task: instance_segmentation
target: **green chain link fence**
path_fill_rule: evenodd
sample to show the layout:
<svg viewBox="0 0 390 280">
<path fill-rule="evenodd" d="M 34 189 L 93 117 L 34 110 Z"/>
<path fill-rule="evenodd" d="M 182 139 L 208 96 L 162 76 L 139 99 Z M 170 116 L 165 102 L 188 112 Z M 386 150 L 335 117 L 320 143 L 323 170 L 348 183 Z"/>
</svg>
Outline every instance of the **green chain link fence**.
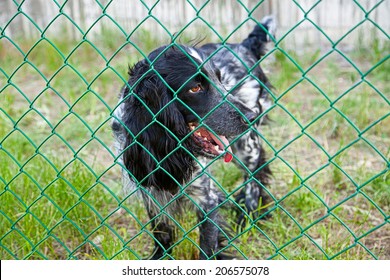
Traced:
<svg viewBox="0 0 390 280">
<path fill-rule="evenodd" d="M 28 1 L 6 1 L 9 12 L 1 14 L 0 43 L 0 259 L 142 259 L 152 251 L 153 238 L 145 210 L 132 196 L 123 195 L 121 188 L 121 167 L 115 154 L 110 126 L 120 88 L 127 81 L 126 68 L 163 43 L 185 41 L 206 33 L 206 41 L 221 42 L 234 42 L 234 37 L 247 25 L 251 27 L 261 19 L 255 13 L 266 7 L 270 9 L 288 1 L 227 1 L 243 11 L 246 18 L 229 31 L 218 28 L 204 18 L 204 12 L 214 1 L 178 1 L 180 7 L 185 6 L 195 14 L 186 24 L 168 29 L 156 14 L 168 1 L 131 1 L 131 11 L 144 11 L 145 17 L 132 27 L 122 26 L 110 12 L 116 1 L 93 1 L 85 6 L 94 5 L 101 13 L 86 26 L 69 11 L 77 5 L 68 1 L 47 1 L 56 14 L 44 25 L 31 10 Z M 273 171 L 272 185 L 267 189 L 274 201 L 267 207 L 272 216 L 265 220 L 254 220 L 228 242 L 241 258 L 254 259 L 386 259 L 390 258 L 390 161 L 390 77 L 388 24 L 377 23 L 373 13 L 389 8 L 385 1 L 371 1 L 366 6 L 355 0 L 350 2 L 360 17 L 339 36 L 330 35 L 312 15 L 321 9 L 322 1 L 289 1 L 288 5 L 295 7 L 300 17 L 286 30 L 279 30 L 275 41 L 261 62 L 275 88 L 269 91 L 274 103 L 267 113 L 272 121 L 259 133 L 267 149 L 267 163 Z M 190 215 L 174 222 L 178 225 L 177 239 L 171 258 L 182 259 L 196 258 L 198 254 L 196 218 Z M 241 171 L 234 166 L 215 162 L 211 178 L 232 199 L 235 192 L 243 187 Z M 288 41 L 305 24 L 321 38 L 322 46 L 306 42 L 290 47 Z M 144 26 L 151 21 L 160 27 L 159 32 L 149 32 Z M 31 30 L 27 36 L 16 32 L 26 26 Z M 185 34 L 195 23 L 201 23 L 194 33 Z M 73 25 L 72 33 L 62 27 Z M 352 50 L 343 46 L 347 42 L 353 45 Z M 169 17 L 175 17 L 171 9 Z"/>
</svg>

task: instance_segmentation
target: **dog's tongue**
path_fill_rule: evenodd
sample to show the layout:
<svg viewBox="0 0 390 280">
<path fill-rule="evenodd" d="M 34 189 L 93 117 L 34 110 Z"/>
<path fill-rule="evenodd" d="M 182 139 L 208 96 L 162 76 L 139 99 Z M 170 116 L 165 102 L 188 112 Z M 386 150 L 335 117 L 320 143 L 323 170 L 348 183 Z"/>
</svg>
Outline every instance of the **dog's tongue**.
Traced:
<svg viewBox="0 0 390 280">
<path fill-rule="evenodd" d="M 226 152 L 224 158 L 224 162 L 226 163 L 230 163 L 228 162 L 232 161 L 233 157 L 231 153 L 227 152 Z"/>
<path fill-rule="evenodd" d="M 225 136 L 218 135 L 218 137 L 216 137 L 212 134 L 214 133 L 210 133 L 211 136 L 214 140 L 219 146 L 221 150 L 226 150 L 226 152 L 224 156 L 224 162 L 227 163 L 231 162 L 233 158 L 232 151 L 231 147 L 229 142 Z"/>
</svg>

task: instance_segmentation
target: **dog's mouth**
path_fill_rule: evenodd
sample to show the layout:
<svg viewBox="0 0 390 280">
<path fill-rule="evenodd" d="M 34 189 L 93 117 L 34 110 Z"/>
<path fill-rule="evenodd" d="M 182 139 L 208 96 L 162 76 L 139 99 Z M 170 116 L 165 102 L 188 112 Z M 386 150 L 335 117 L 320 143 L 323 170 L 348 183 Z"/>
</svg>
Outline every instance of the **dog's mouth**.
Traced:
<svg viewBox="0 0 390 280">
<path fill-rule="evenodd" d="M 224 154 L 224 161 L 227 163 L 233 160 L 232 151 L 229 142 L 225 136 L 221 135 L 217 136 L 212 132 L 203 127 L 199 127 L 197 123 L 189 123 L 189 128 L 194 131 L 192 135 L 194 140 L 197 145 L 201 147 L 203 152 L 209 156 L 214 158 L 220 155 Z"/>
</svg>

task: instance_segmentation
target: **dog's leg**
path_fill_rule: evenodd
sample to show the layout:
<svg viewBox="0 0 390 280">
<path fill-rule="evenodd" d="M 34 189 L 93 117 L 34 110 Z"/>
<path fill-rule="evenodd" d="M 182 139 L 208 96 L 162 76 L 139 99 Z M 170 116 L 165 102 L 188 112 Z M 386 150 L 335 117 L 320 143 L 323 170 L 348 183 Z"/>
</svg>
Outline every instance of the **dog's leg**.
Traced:
<svg viewBox="0 0 390 280">
<path fill-rule="evenodd" d="M 168 223 L 157 221 L 156 223 L 155 220 L 152 223 L 155 247 L 153 252 L 148 259 L 153 260 L 159 260 L 172 253 L 172 249 L 168 249 L 172 245 L 173 239 L 173 228 Z"/>
<path fill-rule="evenodd" d="M 147 259 L 156 260 L 160 259 L 168 255 L 170 255 L 172 250 L 170 248 L 173 242 L 174 238 L 174 229 L 170 222 L 168 217 L 160 211 L 165 204 L 166 200 L 169 200 L 170 195 L 162 191 L 157 190 L 153 190 L 148 193 L 144 191 L 142 193 L 142 197 L 150 219 L 152 228 L 155 246 L 153 252 Z M 158 206 L 154 200 L 158 201 Z M 151 198 L 152 195 L 154 199 Z"/>
<path fill-rule="evenodd" d="M 200 237 L 200 259 L 231 259 L 233 256 L 225 251 L 223 253 L 221 250 L 227 247 L 227 241 L 230 235 L 231 230 L 220 214 L 219 202 L 224 200 L 223 194 L 216 189 L 208 176 L 204 175 L 194 182 L 186 192 L 190 195 L 195 204 L 200 225 L 199 227 Z M 221 252 L 217 254 L 220 250 Z"/>
<path fill-rule="evenodd" d="M 268 165 L 263 165 L 266 163 L 265 154 L 261 144 L 261 140 L 255 131 L 250 131 L 239 139 L 235 144 L 233 148 L 235 150 L 234 153 L 240 161 L 238 164 L 245 174 L 244 177 L 245 186 L 236 197 L 236 202 L 246 208 L 247 214 L 240 212 L 237 223 L 241 226 L 245 226 L 245 222 L 248 214 L 252 215 L 252 218 L 255 219 L 259 216 L 261 207 L 269 203 L 269 197 L 262 187 L 267 187 L 271 172 Z"/>
</svg>

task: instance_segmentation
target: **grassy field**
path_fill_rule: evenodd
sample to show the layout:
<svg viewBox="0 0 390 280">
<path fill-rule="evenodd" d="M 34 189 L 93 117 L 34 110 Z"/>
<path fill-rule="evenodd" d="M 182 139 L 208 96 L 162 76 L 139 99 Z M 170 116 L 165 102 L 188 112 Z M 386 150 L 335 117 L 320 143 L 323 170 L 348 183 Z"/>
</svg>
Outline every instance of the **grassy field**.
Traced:
<svg viewBox="0 0 390 280">
<path fill-rule="evenodd" d="M 136 259 L 145 257 L 152 251 L 152 240 L 144 210 L 132 197 L 126 198 L 121 191 L 120 168 L 114 161 L 113 137 L 110 128 L 110 112 L 116 106 L 118 92 L 126 78 L 127 67 L 139 59 L 141 54 L 122 37 L 103 36 L 91 39 L 91 43 L 53 40 L 46 41 L 15 40 L 18 48 L 3 37 L 0 43 L 0 259 Z M 380 46 L 375 41 L 372 46 L 345 53 L 309 50 L 302 55 L 279 46 L 262 62 L 273 85 L 274 106 L 269 110 L 270 123 L 261 131 L 273 176 L 269 191 L 275 202 L 268 206 L 272 214 L 269 219 L 257 221 L 247 225 L 231 242 L 239 257 L 251 259 L 390 259 L 390 175 L 389 168 L 390 146 L 390 74 L 389 46 Z M 171 256 L 177 259 L 196 258 L 198 238 L 195 216 L 188 215 L 177 221 L 181 227 L 177 232 L 178 240 Z M 215 180 L 229 192 L 242 185 L 241 171 L 234 165 L 217 162 L 213 165 Z M 160 44 L 145 31 L 133 42 L 146 53 Z"/>
</svg>

